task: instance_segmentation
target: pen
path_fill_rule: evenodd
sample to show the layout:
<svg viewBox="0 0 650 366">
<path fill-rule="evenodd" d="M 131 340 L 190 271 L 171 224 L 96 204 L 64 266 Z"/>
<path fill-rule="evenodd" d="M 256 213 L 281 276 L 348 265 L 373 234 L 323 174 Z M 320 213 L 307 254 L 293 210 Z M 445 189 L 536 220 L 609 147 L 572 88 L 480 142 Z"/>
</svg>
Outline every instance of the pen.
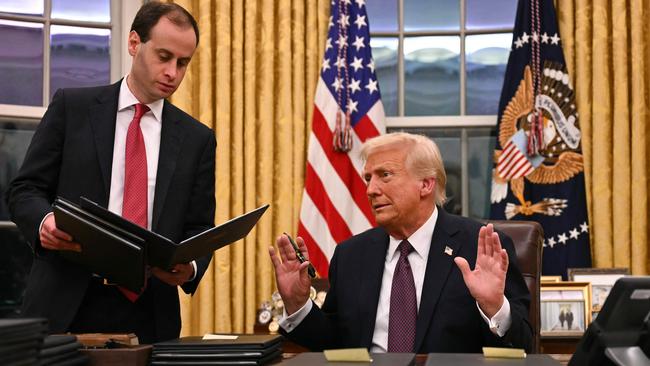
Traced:
<svg viewBox="0 0 650 366">
<path fill-rule="evenodd" d="M 293 248 L 300 263 L 304 263 L 306 260 L 304 256 L 291 236 L 285 232 L 284 235 L 286 235 Z M 315 278 L 316 276 L 315 270 L 311 263 L 310 263 L 308 267 L 308 273 L 311 278 Z"/>
</svg>

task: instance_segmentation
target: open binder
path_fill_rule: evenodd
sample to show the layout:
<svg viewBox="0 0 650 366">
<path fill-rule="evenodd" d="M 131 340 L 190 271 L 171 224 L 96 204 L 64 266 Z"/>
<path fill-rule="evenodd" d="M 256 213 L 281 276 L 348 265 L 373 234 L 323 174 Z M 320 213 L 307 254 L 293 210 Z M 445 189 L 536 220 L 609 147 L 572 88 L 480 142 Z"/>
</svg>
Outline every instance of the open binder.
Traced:
<svg viewBox="0 0 650 366">
<path fill-rule="evenodd" d="M 131 222 L 82 196 L 78 205 L 59 197 L 52 203 L 57 227 L 71 235 L 82 247 L 82 252 L 60 251 L 61 256 L 85 267 L 90 271 L 103 277 L 109 281 L 137 292 L 144 286 L 147 265 L 167 269 L 178 263 L 186 263 L 211 253 L 246 236 L 255 225 L 270 205 L 267 204 L 189 238 L 177 243 L 165 237 Z"/>
</svg>

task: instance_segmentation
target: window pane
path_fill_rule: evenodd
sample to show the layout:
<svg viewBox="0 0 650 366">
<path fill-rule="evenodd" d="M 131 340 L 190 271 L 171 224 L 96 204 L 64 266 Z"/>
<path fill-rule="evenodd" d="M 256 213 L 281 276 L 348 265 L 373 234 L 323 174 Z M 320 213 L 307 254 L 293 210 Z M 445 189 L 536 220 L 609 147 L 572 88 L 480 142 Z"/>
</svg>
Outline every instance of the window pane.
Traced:
<svg viewBox="0 0 650 366">
<path fill-rule="evenodd" d="M 28 147 L 32 138 L 36 124 L 28 124 L 6 120 L 0 122 L 0 193 L 3 197 L 9 183 L 16 175 L 20 166 L 22 163 Z M 8 220 L 9 216 L 4 199 L 0 199 L 0 221 Z"/>
<path fill-rule="evenodd" d="M 106 29 L 87 28 L 64 26 L 51 26 L 51 65 L 50 98 L 58 88 L 73 87 L 79 87 L 100 85 L 109 83 L 110 77 L 110 56 L 109 52 L 110 38 L 110 30 Z"/>
<path fill-rule="evenodd" d="M 469 216 L 475 218 L 488 218 L 490 211 L 490 204 L 491 182 L 493 159 L 492 159 L 496 141 L 495 133 L 493 129 L 485 128 L 473 128 L 468 130 L 468 159 L 469 207 Z"/>
<path fill-rule="evenodd" d="M 517 0 L 467 0 L 466 13 L 467 14 L 466 27 L 469 29 L 502 28 L 513 28 L 517 5 Z"/>
<path fill-rule="evenodd" d="M 0 48 L 0 86 L 0 103 L 37 106 L 43 106 L 43 24 L 0 20 L 0 44 L 6 45 Z"/>
<path fill-rule="evenodd" d="M 459 0 L 406 0 L 404 3 L 404 27 L 406 31 L 431 30 L 460 30 L 460 7 Z"/>
<path fill-rule="evenodd" d="M 100 22 L 110 22 L 110 0 L 94 0 L 90 1 L 86 0 L 52 0 L 52 18 Z"/>
<path fill-rule="evenodd" d="M 509 53 L 512 35 L 509 33 L 505 34 L 474 35 L 466 37 L 466 113 L 472 115 L 480 115 L 497 114 L 499 100 Z"/>
<path fill-rule="evenodd" d="M 405 91 L 405 114 L 410 116 L 425 115 L 458 115 L 460 111 L 460 85 L 459 70 L 460 36 L 440 36 L 438 37 L 412 37 L 404 39 Z"/>
<path fill-rule="evenodd" d="M 397 80 L 398 42 L 398 38 L 373 37 L 370 41 L 373 56 L 375 63 L 375 68 L 384 109 L 387 116 L 398 116 L 398 102 L 397 104 L 398 93 Z"/>
<path fill-rule="evenodd" d="M 397 0 L 372 0 L 366 2 L 369 30 L 373 32 L 397 31 L 398 27 L 398 13 Z"/>
<path fill-rule="evenodd" d="M 43 15 L 44 9 L 44 0 L 2 0 L 0 3 L 0 12 L 29 15 Z"/>
</svg>

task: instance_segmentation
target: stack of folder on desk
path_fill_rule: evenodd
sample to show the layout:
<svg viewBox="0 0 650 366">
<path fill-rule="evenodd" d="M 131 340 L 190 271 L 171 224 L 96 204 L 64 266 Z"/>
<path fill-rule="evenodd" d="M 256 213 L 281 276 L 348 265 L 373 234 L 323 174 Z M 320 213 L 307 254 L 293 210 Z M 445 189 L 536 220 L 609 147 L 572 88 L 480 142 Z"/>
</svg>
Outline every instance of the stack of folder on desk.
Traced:
<svg viewBox="0 0 650 366">
<path fill-rule="evenodd" d="M 200 337 L 186 337 L 166 342 L 154 344 L 151 365 L 257 365 L 263 365 L 280 357 L 282 353 L 282 336 L 276 335 L 239 335 L 230 339 L 204 339 Z"/>
<path fill-rule="evenodd" d="M 81 354 L 80 351 L 82 344 L 78 342 L 76 337 L 73 335 L 50 335 L 44 338 L 42 347 L 40 351 L 40 366 L 59 366 L 85 365 L 88 360 L 87 356 Z"/>
<path fill-rule="evenodd" d="M 45 335 L 47 331 L 47 321 L 43 319 L 29 319 L 0 319 L 0 365 L 33 365 L 38 364 L 39 352 Z"/>
</svg>

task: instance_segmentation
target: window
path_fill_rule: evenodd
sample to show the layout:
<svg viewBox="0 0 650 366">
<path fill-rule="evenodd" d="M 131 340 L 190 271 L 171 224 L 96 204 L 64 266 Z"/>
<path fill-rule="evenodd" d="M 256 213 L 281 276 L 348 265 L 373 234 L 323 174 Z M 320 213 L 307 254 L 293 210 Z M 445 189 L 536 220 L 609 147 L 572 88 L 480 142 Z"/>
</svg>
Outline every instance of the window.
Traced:
<svg viewBox="0 0 650 366">
<path fill-rule="evenodd" d="M 517 4 L 517 0 L 373 0 L 366 2 L 371 36 L 371 44 L 388 124 L 389 131 L 402 130 L 423 134 L 432 137 L 441 149 L 448 177 L 447 188 L 448 201 L 444 208 L 451 212 L 479 218 L 489 216 L 489 192 L 491 185 L 492 155 L 495 144 L 495 131 L 500 93 L 510 48 Z"/>
<path fill-rule="evenodd" d="M 4 193 L 8 184 L 15 176 L 22 162 L 34 132 L 54 93 L 58 88 L 100 85 L 116 81 L 123 76 L 130 66 L 130 57 L 123 51 L 131 22 L 142 2 L 136 1 L 114 0 L 1 0 L 0 5 L 0 68 L 0 132 L 0 242 L 3 253 L 10 253 L 0 259 L 0 282 L 12 284 L 0 292 L 0 317 L 16 314 L 31 261 L 31 253 L 23 238 L 9 218 L 4 199 Z"/>
</svg>

